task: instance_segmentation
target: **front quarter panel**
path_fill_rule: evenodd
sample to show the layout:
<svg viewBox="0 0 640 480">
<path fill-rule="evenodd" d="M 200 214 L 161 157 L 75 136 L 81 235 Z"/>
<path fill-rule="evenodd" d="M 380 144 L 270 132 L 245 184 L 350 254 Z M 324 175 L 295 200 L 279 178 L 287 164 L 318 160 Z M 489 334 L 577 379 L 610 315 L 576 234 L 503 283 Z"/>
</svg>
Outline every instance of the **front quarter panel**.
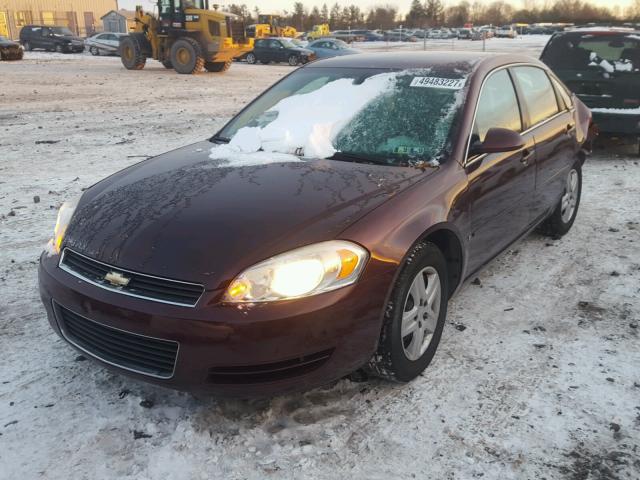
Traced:
<svg viewBox="0 0 640 480">
<path fill-rule="evenodd" d="M 388 286 L 387 297 L 390 292 L 393 282 L 413 245 L 437 230 L 448 230 L 454 233 L 460 242 L 463 253 L 463 272 L 466 255 L 466 244 L 465 240 L 469 226 L 468 206 L 460 202 L 467 187 L 467 175 L 456 161 L 449 161 L 429 175 L 427 171 L 423 180 L 395 196 L 351 226 L 341 234 L 341 238 L 350 239 L 363 244 L 371 253 L 371 266 L 376 273 L 384 276 Z"/>
</svg>

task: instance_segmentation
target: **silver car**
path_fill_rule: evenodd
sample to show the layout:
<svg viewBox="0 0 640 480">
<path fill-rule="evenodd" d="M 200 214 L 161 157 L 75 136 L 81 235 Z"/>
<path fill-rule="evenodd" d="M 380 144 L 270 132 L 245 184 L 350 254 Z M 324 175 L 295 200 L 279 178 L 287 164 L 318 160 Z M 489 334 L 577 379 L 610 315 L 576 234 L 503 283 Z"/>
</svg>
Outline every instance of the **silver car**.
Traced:
<svg viewBox="0 0 640 480">
<path fill-rule="evenodd" d="M 93 35 L 85 40 L 85 44 L 92 55 L 117 55 L 120 41 L 121 38 L 127 34 L 122 33 L 106 32 Z"/>
</svg>

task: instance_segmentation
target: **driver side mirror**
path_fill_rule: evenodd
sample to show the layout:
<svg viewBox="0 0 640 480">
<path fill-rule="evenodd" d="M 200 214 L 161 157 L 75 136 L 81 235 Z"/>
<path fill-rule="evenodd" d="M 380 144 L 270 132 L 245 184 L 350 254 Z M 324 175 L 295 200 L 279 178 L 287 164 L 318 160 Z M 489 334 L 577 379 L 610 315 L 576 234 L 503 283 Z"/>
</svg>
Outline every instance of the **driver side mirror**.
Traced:
<svg viewBox="0 0 640 480">
<path fill-rule="evenodd" d="M 524 147 L 525 143 L 524 139 L 521 134 L 512 130 L 503 128 L 490 128 L 487 133 L 483 142 L 477 141 L 473 143 L 470 148 L 470 154 L 476 155 L 492 153 L 509 152 L 518 150 Z"/>
</svg>

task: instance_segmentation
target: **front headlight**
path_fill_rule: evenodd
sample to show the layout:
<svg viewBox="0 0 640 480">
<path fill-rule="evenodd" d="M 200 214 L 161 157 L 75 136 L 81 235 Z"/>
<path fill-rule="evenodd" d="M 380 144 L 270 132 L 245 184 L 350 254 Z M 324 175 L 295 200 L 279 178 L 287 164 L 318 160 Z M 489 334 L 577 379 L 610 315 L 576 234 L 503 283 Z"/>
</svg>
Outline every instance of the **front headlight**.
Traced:
<svg viewBox="0 0 640 480">
<path fill-rule="evenodd" d="M 56 223 L 54 229 L 54 235 L 47 245 L 47 250 L 53 254 L 59 254 L 64 237 L 68 226 L 74 213 L 78 203 L 78 199 L 64 202 L 59 210 Z"/>
<path fill-rule="evenodd" d="M 235 278 L 226 291 L 224 301 L 234 303 L 266 302 L 305 297 L 333 290 L 352 284 L 357 280 L 365 265 L 369 255 L 363 247 L 348 241 L 335 240 L 315 244 L 296 249 L 276 256 L 250 267 Z"/>
</svg>

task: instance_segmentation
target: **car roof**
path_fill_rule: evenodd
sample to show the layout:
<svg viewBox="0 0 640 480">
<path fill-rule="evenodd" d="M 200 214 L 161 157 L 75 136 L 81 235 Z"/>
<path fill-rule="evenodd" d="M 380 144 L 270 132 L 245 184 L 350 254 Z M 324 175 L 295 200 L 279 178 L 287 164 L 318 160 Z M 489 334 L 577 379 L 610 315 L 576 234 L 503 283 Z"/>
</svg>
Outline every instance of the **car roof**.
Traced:
<svg viewBox="0 0 640 480">
<path fill-rule="evenodd" d="M 393 52 L 365 53 L 358 55 L 335 57 L 310 63 L 306 68 L 326 67 L 361 68 L 380 68 L 399 69 L 422 68 L 430 66 L 441 66 L 464 63 L 471 64 L 487 64 L 492 68 L 513 63 L 530 63 L 539 64 L 538 60 L 528 56 L 519 54 L 501 54 L 477 52 L 448 51 L 428 52 Z"/>
<path fill-rule="evenodd" d="M 583 28 L 577 28 L 569 30 L 558 32 L 554 35 L 571 35 L 576 36 L 585 34 L 592 35 L 611 35 L 615 34 L 632 35 L 640 35 L 640 30 L 629 28 L 603 27 L 587 27 Z"/>
</svg>

